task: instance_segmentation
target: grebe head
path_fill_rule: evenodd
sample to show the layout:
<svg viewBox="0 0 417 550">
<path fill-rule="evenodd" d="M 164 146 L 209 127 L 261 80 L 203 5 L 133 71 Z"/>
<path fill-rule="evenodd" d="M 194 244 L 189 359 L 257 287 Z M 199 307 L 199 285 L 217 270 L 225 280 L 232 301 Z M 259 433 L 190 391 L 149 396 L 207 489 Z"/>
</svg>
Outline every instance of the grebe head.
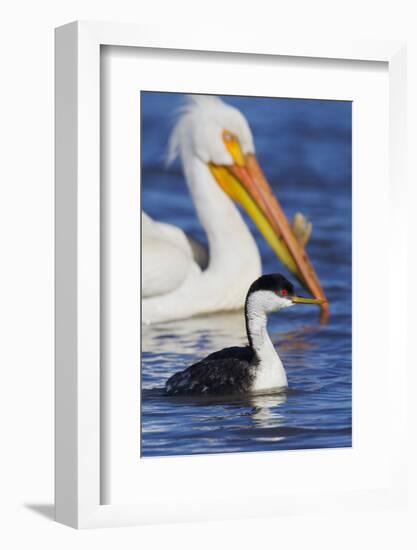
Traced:
<svg viewBox="0 0 417 550">
<path fill-rule="evenodd" d="M 290 307 L 298 303 L 311 304 L 323 304 L 325 300 L 313 298 L 307 298 L 295 295 L 294 285 L 281 274 L 268 274 L 260 277 L 253 283 L 249 289 L 246 300 L 246 308 L 250 307 L 251 311 L 257 311 L 260 313 L 269 313 L 278 311 L 284 308 Z"/>
</svg>

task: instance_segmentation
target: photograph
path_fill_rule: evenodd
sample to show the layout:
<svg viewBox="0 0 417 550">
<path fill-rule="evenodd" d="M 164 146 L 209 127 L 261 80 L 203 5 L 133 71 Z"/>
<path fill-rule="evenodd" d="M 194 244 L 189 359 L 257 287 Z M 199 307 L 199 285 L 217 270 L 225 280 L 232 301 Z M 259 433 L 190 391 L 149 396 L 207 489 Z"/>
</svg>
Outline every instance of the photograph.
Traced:
<svg viewBox="0 0 417 550">
<path fill-rule="evenodd" d="M 352 101 L 324 99 L 198 94 L 139 90 L 141 146 L 140 150 L 141 220 L 141 310 L 140 419 L 140 458 L 251 452 L 269 452 L 352 447 Z"/>
</svg>

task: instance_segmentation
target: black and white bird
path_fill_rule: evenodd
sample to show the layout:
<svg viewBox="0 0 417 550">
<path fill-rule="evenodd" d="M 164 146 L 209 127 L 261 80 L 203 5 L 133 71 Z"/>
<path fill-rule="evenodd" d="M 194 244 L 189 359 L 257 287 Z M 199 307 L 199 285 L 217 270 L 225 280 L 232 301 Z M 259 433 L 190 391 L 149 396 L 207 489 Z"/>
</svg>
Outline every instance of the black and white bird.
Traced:
<svg viewBox="0 0 417 550">
<path fill-rule="evenodd" d="M 288 386 L 286 373 L 283 364 L 274 347 L 267 331 L 267 314 L 301 303 L 308 304 L 322 304 L 324 300 L 300 297 L 295 295 L 293 286 L 282 274 L 268 274 L 260 277 L 250 286 L 245 303 L 245 316 L 248 341 L 249 345 L 244 347 L 229 347 L 213 353 L 184 370 L 173 375 L 166 383 L 166 394 L 171 395 L 228 395 L 248 393 L 261 393 L 284 389 Z"/>
</svg>

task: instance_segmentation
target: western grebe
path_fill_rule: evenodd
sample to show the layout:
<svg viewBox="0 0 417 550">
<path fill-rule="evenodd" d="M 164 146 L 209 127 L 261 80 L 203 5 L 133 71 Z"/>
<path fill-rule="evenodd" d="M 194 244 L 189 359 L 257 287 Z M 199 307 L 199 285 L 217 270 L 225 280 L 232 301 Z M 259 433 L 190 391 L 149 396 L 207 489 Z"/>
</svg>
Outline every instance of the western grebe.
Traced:
<svg viewBox="0 0 417 550">
<path fill-rule="evenodd" d="M 294 295 L 294 286 L 281 274 L 269 274 L 262 276 L 252 283 L 246 296 L 245 307 L 246 328 L 249 345 L 244 347 L 229 347 L 213 353 L 184 370 L 173 375 L 166 383 L 166 394 L 171 395 L 227 395 L 257 392 L 264 392 L 283 389 L 287 387 L 287 376 L 283 365 L 272 343 L 267 330 L 267 315 L 298 303 L 313 304 L 323 304 L 323 299 L 306 298 Z"/>
</svg>

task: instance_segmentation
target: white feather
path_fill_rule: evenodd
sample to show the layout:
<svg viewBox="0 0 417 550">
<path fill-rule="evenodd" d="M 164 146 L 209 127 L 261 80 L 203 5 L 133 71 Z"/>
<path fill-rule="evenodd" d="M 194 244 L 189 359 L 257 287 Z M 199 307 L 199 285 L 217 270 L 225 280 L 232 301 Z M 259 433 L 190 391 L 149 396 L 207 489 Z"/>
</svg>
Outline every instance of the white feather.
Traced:
<svg viewBox="0 0 417 550">
<path fill-rule="evenodd" d="M 182 230 L 172 225 L 156 222 L 142 211 L 142 253 L 144 260 L 142 264 L 142 297 L 146 298 L 165 294 L 171 292 L 180 286 L 187 277 L 190 271 L 198 270 L 198 266 L 194 264 L 192 252 L 189 242 Z"/>
</svg>

